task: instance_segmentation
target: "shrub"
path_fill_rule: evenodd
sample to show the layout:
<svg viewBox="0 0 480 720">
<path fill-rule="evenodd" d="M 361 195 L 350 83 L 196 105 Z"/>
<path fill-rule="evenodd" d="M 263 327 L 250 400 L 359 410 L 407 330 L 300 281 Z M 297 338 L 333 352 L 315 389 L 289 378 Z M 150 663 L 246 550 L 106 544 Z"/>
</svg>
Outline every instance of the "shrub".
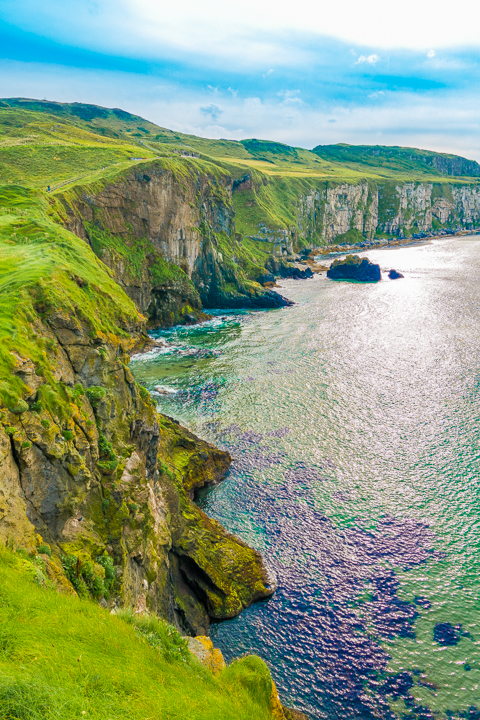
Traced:
<svg viewBox="0 0 480 720">
<path fill-rule="evenodd" d="M 105 586 L 102 578 L 97 575 L 93 564 L 90 560 L 82 560 L 74 555 L 62 556 L 61 562 L 66 575 L 72 584 L 79 596 L 84 597 L 90 596 L 98 600 L 105 595 Z"/>
<path fill-rule="evenodd" d="M 92 407 L 96 407 L 102 398 L 106 395 L 106 389 L 100 386 L 93 386 L 86 389 L 85 393 L 92 406 Z"/>
<path fill-rule="evenodd" d="M 47 544 L 41 544 L 37 549 L 37 553 L 40 554 L 45 554 L 49 556 L 50 558 L 52 554 L 50 546 Z"/>
</svg>

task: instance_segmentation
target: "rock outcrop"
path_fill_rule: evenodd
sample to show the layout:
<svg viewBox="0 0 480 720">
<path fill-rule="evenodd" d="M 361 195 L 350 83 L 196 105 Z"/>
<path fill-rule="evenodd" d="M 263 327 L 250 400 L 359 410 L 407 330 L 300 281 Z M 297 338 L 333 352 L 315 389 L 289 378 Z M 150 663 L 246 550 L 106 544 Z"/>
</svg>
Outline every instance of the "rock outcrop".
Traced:
<svg viewBox="0 0 480 720">
<path fill-rule="evenodd" d="M 39 406 L 35 384 L 31 383 L 24 412 L 4 409 L 0 435 L 3 513 L 0 522 L 0 539 L 34 549 L 39 534 L 58 556 L 75 556 L 76 572 L 81 580 L 82 568 L 105 554 L 111 559 L 116 575 L 111 597 L 120 603 L 133 606 L 144 593 L 147 607 L 188 632 L 206 632 L 210 619 L 233 617 L 254 600 L 270 595 L 274 588 L 265 571 L 259 554 L 229 534 L 215 521 L 207 517 L 191 500 L 195 489 L 220 480 L 229 469 L 230 456 L 199 439 L 168 418 L 157 414 L 148 393 L 136 384 L 127 366 L 129 349 L 142 327 L 130 328 L 131 340 L 91 338 L 91 330 L 76 317 L 58 312 L 36 323 L 36 331 L 49 341 L 58 379 L 73 390 L 69 418 L 57 417 Z M 25 362 L 18 363 L 17 374 L 27 380 Z"/>
<path fill-rule="evenodd" d="M 121 173 L 112 181 L 106 184 L 71 188 L 60 195 L 65 225 L 76 234 L 86 240 L 99 257 L 113 270 L 116 280 L 136 304 L 139 310 L 147 316 L 151 325 L 164 325 L 201 320 L 201 307 L 235 308 L 240 307 L 266 308 L 287 306 L 291 303 L 277 293 L 266 289 L 245 274 L 239 261 L 241 250 L 241 236 L 237 239 L 235 229 L 235 209 L 232 202 L 233 177 L 212 167 L 208 173 L 203 165 L 194 163 L 176 169 L 160 159 L 145 165 L 141 170 Z M 225 249 L 230 250 L 232 245 L 235 258 L 225 256 Z"/>
<path fill-rule="evenodd" d="M 379 265 L 372 263 L 366 258 L 361 258 L 356 255 L 349 255 L 345 258 L 335 260 L 327 271 L 327 277 L 336 280 L 353 280 L 363 282 L 377 282 L 381 280 L 381 273 Z"/>
<path fill-rule="evenodd" d="M 393 280 L 398 279 L 404 278 L 404 274 L 400 273 L 394 269 L 391 269 L 388 274 L 389 279 Z"/>
<path fill-rule="evenodd" d="M 206 634 L 210 619 L 232 618 L 251 602 L 269 596 L 275 589 L 259 554 L 202 512 L 192 499 L 196 489 L 221 480 L 229 470 L 230 455 L 207 444 L 169 418 L 158 414 L 147 390 L 136 383 L 128 367 L 129 353 L 148 343 L 145 320 L 85 243 L 46 217 L 3 216 L 4 226 L 11 225 L 11 234 L 0 240 L 3 256 L 15 259 L 3 291 L 0 359 L 0 542 L 32 551 L 40 546 L 52 554 L 52 573 L 56 567 L 78 592 L 115 605 L 137 606 L 155 612 L 189 634 Z M 24 232 L 16 245 L 8 238 L 21 228 Z M 32 190 L 32 203 L 40 201 Z"/>
</svg>

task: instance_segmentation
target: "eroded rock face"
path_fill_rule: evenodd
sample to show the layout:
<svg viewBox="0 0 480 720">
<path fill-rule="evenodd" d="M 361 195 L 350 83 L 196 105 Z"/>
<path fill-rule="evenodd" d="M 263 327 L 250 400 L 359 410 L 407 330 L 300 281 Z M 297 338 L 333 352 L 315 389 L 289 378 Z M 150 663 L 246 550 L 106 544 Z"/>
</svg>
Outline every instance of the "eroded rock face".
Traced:
<svg viewBox="0 0 480 720">
<path fill-rule="evenodd" d="M 127 366 L 129 349 L 143 338 L 144 328 L 140 317 L 136 327 L 128 327 L 131 337 L 93 336 L 79 316 L 57 312 L 36 319 L 36 332 L 48 341 L 57 381 L 65 383 L 69 413 L 24 404 L 27 409 L 19 414 L 3 409 L 0 427 L 0 540 L 32 550 L 40 543 L 49 543 L 58 569 L 62 555 L 76 558 L 77 575 L 85 562 L 95 563 L 106 554 L 113 563 L 116 575 L 109 602 L 134 606 L 139 602 L 189 634 L 207 633 L 210 619 L 233 617 L 254 600 L 270 595 L 274 590 L 259 554 L 236 538 L 200 510 L 192 500 L 195 489 L 222 479 L 228 471 L 231 457 L 193 435 L 173 421 L 158 414 L 147 392 L 136 384 Z M 32 376 L 28 358 L 17 357 L 15 370 L 27 380 Z M 35 383 L 47 381 L 38 375 L 28 384 L 32 391 L 30 402 L 35 400 Z"/>
<path fill-rule="evenodd" d="M 335 260 L 327 271 L 327 277 L 336 280 L 354 280 L 364 282 L 377 282 L 381 280 L 381 275 L 380 266 L 371 262 L 366 258 L 361 258 L 356 255 L 349 255 L 345 258 Z"/>
<path fill-rule="evenodd" d="M 274 254 L 281 256 L 292 252 L 294 246 L 306 243 L 318 247 L 323 244 L 354 244 L 362 240 L 372 240 L 377 232 L 399 237 L 407 237 L 419 233 L 427 233 L 441 229 L 469 229 L 480 226 L 480 188 L 477 184 L 455 185 L 422 182 L 366 181 L 355 184 L 342 184 L 326 183 L 323 189 L 312 190 L 306 195 L 299 194 L 295 225 L 284 231 L 283 237 L 277 237 L 278 231 L 263 227 L 264 236 L 273 239 L 275 243 Z"/>
<path fill-rule="evenodd" d="M 90 188 L 68 192 L 61 198 L 67 215 L 67 227 L 91 244 L 92 248 L 114 272 L 116 280 L 153 325 L 169 325 L 201 319 L 201 307 L 280 307 L 290 304 L 284 298 L 254 282 L 246 282 L 235 263 L 225 263 L 217 239 L 218 234 L 234 239 L 235 233 L 235 212 L 232 200 L 233 179 L 227 173 L 212 175 L 186 165 L 184 173 L 178 176 L 159 162 L 155 162 L 140 171 L 128 173 L 102 189 Z M 184 273 L 171 272 L 163 266 L 159 273 L 158 264 L 175 263 Z"/>
</svg>

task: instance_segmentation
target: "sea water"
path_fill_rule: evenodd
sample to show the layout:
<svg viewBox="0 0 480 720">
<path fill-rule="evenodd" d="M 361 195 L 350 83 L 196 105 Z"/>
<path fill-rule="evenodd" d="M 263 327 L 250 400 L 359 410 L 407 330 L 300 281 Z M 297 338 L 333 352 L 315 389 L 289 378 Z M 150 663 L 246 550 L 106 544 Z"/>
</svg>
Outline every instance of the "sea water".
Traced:
<svg viewBox="0 0 480 720">
<path fill-rule="evenodd" d="M 272 599 L 251 606 L 236 619 L 212 626 L 212 638 L 228 660 L 253 651 L 268 662 L 284 703 L 322 719 L 480 718 L 480 237 L 434 241 L 422 246 L 367 252 L 367 257 L 382 267 L 383 280 L 376 285 L 330 281 L 323 275 L 304 281 L 283 280 L 280 292 L 295 302 L 292 308 L 251 312 L 215 312 L 212 320 L 199 326 L 153 332 L 167 344 L 162 351 L 133 359 L 131 367 L 137 379 L 153 392 L 160 411 L 174 417 L 200 436 L 230 451 L 234 459 L 231 472 L 220 485 L 203 491 L 197 499 L 202 508 L 231 531 L 261 551 L 279 586 Z M 390 281 L 385 273 L 393 266 L 405 279 Z M 155 385 L 172 392 L 155 394 Z"/>
</svg>

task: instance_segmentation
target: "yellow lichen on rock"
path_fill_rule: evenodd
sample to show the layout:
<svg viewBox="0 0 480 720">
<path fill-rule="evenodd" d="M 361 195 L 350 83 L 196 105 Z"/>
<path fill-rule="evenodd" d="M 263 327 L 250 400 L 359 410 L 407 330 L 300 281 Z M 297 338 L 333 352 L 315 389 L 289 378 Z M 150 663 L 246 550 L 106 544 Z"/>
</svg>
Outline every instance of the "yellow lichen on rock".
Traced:
<svg viewBox="0 0 480 720">
<path fill-rule="evenodd" d="M 286 718 L 278 693 L 275 683 L 272 678 L 272 688 L 270 698 L 270 704 L 272 713 L 272 717 L 276 720 L 286 720 Z"/>
<path fill-rule="evenodd" d="M 220 649 L 214 648 L 212 640 L 206 636 L 186 637 L 189 651 L 196 656 L 198 660 L 214 674 L 217 674 L 226 667 L 226 664 Z"/>
</svg>

